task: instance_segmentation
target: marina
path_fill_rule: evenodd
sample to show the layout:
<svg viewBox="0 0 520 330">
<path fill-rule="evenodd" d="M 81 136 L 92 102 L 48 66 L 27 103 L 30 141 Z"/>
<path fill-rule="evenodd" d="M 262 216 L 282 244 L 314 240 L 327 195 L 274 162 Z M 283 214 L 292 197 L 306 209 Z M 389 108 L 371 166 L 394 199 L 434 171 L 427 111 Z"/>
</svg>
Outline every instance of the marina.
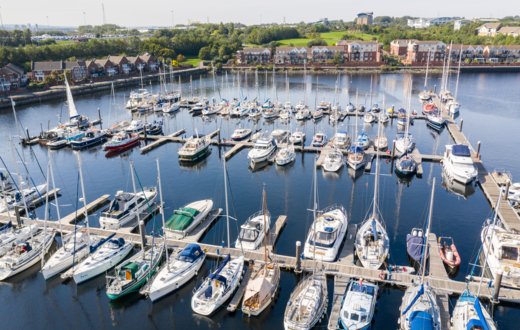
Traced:
<svg viewBox="0 0 520 330">
<path fill-rule="evenodd" d="M 163 118 L 166 124 L 165 136 L 141 136 L 145 144 L 138 149 L 143 156 L 130 152 L 128 158 L 141 157 L 142 166 L 149 168 L 154 156 L 165 154 L 168 158 L 166 168 L 178 167 L 185 177 L 173 176 L 167 180 L 172 184 L 167 189 L 169 196 L 180 195 L 174 205 L 183 205 L 197 196 L 182 196 L 190 187 L 188 176 L 197 176 L 208 171 L 208 180 L 214 182 L 218 178 L 220 158 L 225 159 L 231 167 L 230 176 L 231 190 L 239 189 L 239 193 L 232 191 L 232 195 L 238 209 L 242 215 L 231 221 L 240 224 L 247 209 L 251 210 L 251 205 L 241 205 L 241 193 L 250 198 L 252 194 L 246 190 L 237 188 L 235 180 L 245 180 L 249 177 L 258 183 L 268 173 L 280 176 L 296 171 L 300 176 L 300 165 L 292 165 L 286 169 L 280 170 L 274 165 L 270 165 L 260 170 L 249 171 L 245 159 L 245 150 L 253 148 L 253 142 L 247 140 L 235 142 L 227 139 L 234 126 L 224 122 L 218 124 L 215 120 L 204 123 L 197 118 L 198 129 L 206 131 L 214 151 L 198 165 L 188 167 L 177 163 L 176 145 L 186 143 L 186 133 L 194 131 L 194 119 L 185 116 L 181 122 L 177 119 L 168 123 L 168 118 Z M 396 271 L 366 269 L 355 263 L 354 248 L 354 241 L 361 212 L 352 208 L 352 199 L 356 194 L 363 197 L 364 201 L 355 209 L 364 209 L 368 204 L 364 190 L 371 191 L 370 185 L 373 180 L 370 174 L 374 168 L 377 154 L 381 159 L 383 178 L 383 208 L 388 209 L 388 196 L 390 196 L 390 181 L 396 181 L 393 174 L 393 163 L 398 157 L 389 142 L 389 151 L 376 151 L 371 147 L 364 152 L 369 159 L 361 178 L 354 178 L 347 188 L 353 190 L 347 193 L 343 187 L 339 193 L 335 183 L 338 177 L 343 180 L 347 171 L 346 169 L 336 178 L 320 177 L 320 193 L 324 198 L 329 191 L 336 191 L 334 195 L 328 195 L 327 200 L 335 199 L 335 194 L 343 194 L 348 196 L 341 199 L 345 205 L 349 205 L 349 216 L 356 219 L 349 223 L 347 233 L 337 259 L 332 262 L 321 262 L 319 266 L 329 278 L 329 284 L 334 290 L 329 289 L 329 311 L 322 325 L 334 330 L 338 322 L 339 305 L 349 279 L 354 278 L 378 283 L 388 290 L 395 292 L 404 287 L 408 287 L 418 280 L 417 275 Z M 520 291 L 502 287 L 497 297 L 492 286 L 475 280 L 467 284 L 462 273 L 450 279 L 440 256 L 437 238 L 448 231 L 446 220 L 441 220 L 444 226 L 435 226 L 427 241 L 430 247 L 427 280 L 429 284 L 437 293 L 437 300 L 441 311 L 442 329 L 449 327 L 449 307 L 451 300 L 450 296 L 458 296 L 468 288 L 473 292 L 479 292 L 481 297 L 489 301 L 495 297 L 502 302 L 516 303 L 520 301 Z M 280 205 L 275 207 L 277 216 L 269 236 L 269 250 L 277 252 L 271 254 L 271 260 L 275 261 L 285 273 L 282 277 L 282 287 L 293 281 L 287 272 L 292 271 L 310 271 L 315 267 L 314 260 L 302 259 L 295 248 L 295 242 L 304 240 L 304 228 L 293 231 L 299 223 L 309 225 L 307 212 L 290 213 L 299 201 L 292 201 L 292 207 Z M 228 252 L 233 257 L 244 256 L 246 261 L 254 261 L 254 264 L 262 263 L 262 251 L 240 251 L 240 249 L 224 247 L 218 234 L 224 230 L 224 210 L 218 207 L 197 228 L 195 232 L 183 239 L 165 239 L 168 248 L 176 250 L 184 248 L 188 243 L 198 242 L 201 247 L 212 259 L 221 257 Z M 51 218 L 45 225 L 61 230 L 65 233 L 76 231 L 74 223 L 80 221 L 85 212 L 96 218 L 95 212 L 106 204 L 110 196 L 98 188 L 90 192 L 90 185 L 95 186 L 97 180 L 92 180 L 93 169 L 91 155 L 86 154 L 87 166 L 91 179 L 85 183 L 89 192 L 87 200 L 92 200 L 85 208 L 78 208 L 77 212 L 66 206 L 69 214 L 55 222 L 55 211 L 50 210 Z M 429 181 L 432 175 L 440 175 L 438 169 L 444 155 L 430 145 L 421 140 L 418 147 L 411 153 L 418 165 L 416 178 L 403 184 L 414 185 Z M 482 189 L 484 198 L 479 197 L 477 201 L 487 200 L 488 205 L 477 207 L 479 211 L 487 210 L 489 205 L 495 205 L 502 189 L 502 182 L 497 179 L 496 172 L 488 172 L 481 159 L 487 160 L 487 153 L 484 149 L 481 156 L 479 143 L 478 152 L 473 150 L 472 157 L 478 170 L 478 185 Z M 316 166 L 321 167 L 329 147 L 319 148 L 306 145 L 293 148 L 297 152 L 296 163 L 314 164 L 313 158 L 316 158 Z M 407 262 L 406 257 L 392 257 L 402 252 L 402 248 L 393 251 L 397 236 L 400 240 L 403 235 L 398 233 L 396 218 L 385 214 L 386 225 L 390 228 L 392 264 L 405 266 Z M 503 224 L 510 230 L 520 230 L 520 219 L 516 210 L 508 203 L 500 203 L 498 214 Z M 142 240 L 141 235 L 125 229 L 113 231 L 98 229 L 95 224 L 90 227 L 91 234 L 107 237 L 114 234 L 128 242 L 138 245 Z M 449 122 L 446 129 L 455 143 L 468 143 L 468 139 L 461 131 L 461 118 L 458 124 L 446 115 Z M 246 272 L 238 289 L 225 309 L 236 314 L 250 273 Z M 149 235 L 156 232 L 155 221 L 149 220 L 145 227 L 148 233 L 145 240 L 148 245 L 163 239 Z M 276 180 L 268 182 L 268 187 L 282 194 L 286 194 L 282 188 L 289 183 Z M 283 306 L 289 292 L 284 288 L 277 300 L 276 306 Z M 347 113 L 343 118 L 342 123 L 352 125 L 353 116 L 362 115 Z M 300 189 L 308 191 L 310 186 L 308 177 L 297 185 Z M 125 158 L 118 158 L 98 161 L 121 165 Z M 110 180 L 112 188 L 125 181 L 119 176 Z M 222 198 L 221 193 L 209 192 L 215 189 L 213 184 L 205 186 L 206 192 Z M 307 132 L 325 128 L 324 123 L 317 123 L 316 127 L 306 126 Z M 70 150 L 64 150 L 57 153 L 58 158 L 69 158 Z M 485 218 L 485 212 L 472 226 L 480 227 Z M 424 117 L 417 115 L 414 126 L 424 124 Z M 463 253 L 463 262 L 468 263 L 471 256 L 470 251 Z M 449 192 L 441 192 L 442 199 L 445 203 L 450 197 Z M 498 304 L 495 308 L 516 309 L 507 305 Z M 0 214 L 0 221 L 7 222 L 11 218 Z M 148 185 L 151 181 L 151 175 L 142 175 Z M 457 238 L 457 242 L 462 241 L 468 250 L 468 240 Z M 217 318 L 223 322 L 224 313 L 219 311 Z M 355 186 L 356 180 L 362 182 L 366 187 Z M 24 217 L 24 223 L 29 224 L 35 221 Z M 348 155 L 348 149 L 340 149 L 344 155 Z M 231 228 L 232 236 L 236 234 L 237 228 Z M 386 322 L 376 318 L 376 325 Z M 62 197 L 66 192 L 60 184 Z M 272 124 L 267 123 L 264 128 L 272 128 Z M 74 182 L 73 176 L 69 175 L 68 181 Z M 422 201 L 414 198 L 415 202 L 423 205 Z M 204 198 L 203 190 L 197 195 Z M 404 233 L 410 228 L 400 228 Z M 42 209 L 36 209 L 37 213 L 41 214 Z M 43 225 L 43 220 L 35 220 L 39 223 Z M 445 143 L 452 142 L 444 137 Z M 189 290 L 184 288 L 183 292 L 187 294 Z M 275 314 L 280 307 L 274 307 Z M 182 118 L 182 112 L 176 116 Z M 308 203 L 304 195 L 304 204 Z M 222 206 L 221 200 L 216 204 Z M 419 149 L 428 152 L 423 154 Z M 365 127 L 369 132 L 371 127 Z M 471 125 L 467 123 L 465 129 Z M 473 216 L 478 217 L 476 211 Z M 417 221 L 420 225 L 422 219 Z M 300 208 L 305 209 L 303 204 Z"/>
</svg>

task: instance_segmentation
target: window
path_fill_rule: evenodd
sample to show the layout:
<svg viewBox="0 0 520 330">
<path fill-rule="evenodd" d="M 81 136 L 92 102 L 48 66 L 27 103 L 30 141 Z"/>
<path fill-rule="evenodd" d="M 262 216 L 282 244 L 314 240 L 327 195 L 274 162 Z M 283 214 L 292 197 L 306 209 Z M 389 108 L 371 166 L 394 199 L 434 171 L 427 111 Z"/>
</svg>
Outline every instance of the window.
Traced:
<svg viewBox="0 0 520 330">
<path fill-rule="evenodd" d="M 518 257 L 518 248 L 514 247 L 504 246 L 502 248 L 502 259 L 517 261 Z"/>
<path fill-rule="evenodd" d="M 360 320 L 359 319 L 359 315 L 355 313 L 352 313 L 350 319 L 356 321 Z"/>
</svg>

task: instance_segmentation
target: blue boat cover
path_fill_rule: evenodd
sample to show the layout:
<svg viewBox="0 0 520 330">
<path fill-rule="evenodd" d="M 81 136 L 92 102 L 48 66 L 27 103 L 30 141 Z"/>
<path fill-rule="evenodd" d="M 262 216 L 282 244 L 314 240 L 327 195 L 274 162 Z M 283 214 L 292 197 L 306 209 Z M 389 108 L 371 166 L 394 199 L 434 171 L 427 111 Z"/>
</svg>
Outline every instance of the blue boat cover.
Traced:
<svg viewBox="0 0 520 330">
<path fill-rule="evenodd" d="M 176 259 L 178 260 L 187 262 L 192 263 L 202 256 L 204 253 L 198 244 L 192 243 L 186 246 L 179 254 Z"/>
<path fill-rule="evenodd" d="M 225 285 L 227 285 L 227 281 L 225 277 L 221 275 L 220 274 L 220 273 L 222 270 L 230 260 L 230 256 L 228 253 L 224 259 L 217 269 L 212 273 L 209 276 L 210 279 L 215 280 L 221 282 Z"/>
<path fill-rule="evenodd" d="M 423 249 L 425 242 L 424 237 L 414 236 L 408 233 L 407 238 L 407 251 L 411 258 L 419 263 L 422 259 L 423 251 Z"/>
<path fill-rule="evenodd" d="M 470 330 L 477 327 L 483 330 L 489 330 L 489 326 L 488 325 L 485 317 L 483 313 L 481 304 L 477 296 L 474 301 L 474 305 L 475 311 L 476 311 L 479 318 L 479 320 L 472 319 L 467 325 L 467 329 Z"/>
<path fill-rule="evenodd" d="M 424 292 L 424 286 L 422 283 L 416 295 L 409 304 L 402 312 L 402 315 L 404 315 L 409 311 Z M 415 312 L 414 312 L 411 316 L 412 319 Z"/>
<path fill-rule="evenodd" d="M 374 241 L 377 241 L 377 228 L 375 219 L 373 219 L 371 224 L 373 237 L 374 237 Z"/>
<path fill-rule="evenodd" d="M 95 251 L 106 242 L 110 240 L 111 238 L 115 236 L 115 233 L 114 233 L 109 236 L 108 237 L 101 240 L 97 243 L 93 245 L 90 246 L 90 251 L 91 253 Z M 123 245 L 124 243 L 124 239 L 121 238 L 122 241 L 123 239 Z"/>
<path fill-rule="evenodd" d="M 365 150 L 360 146 L 359 145 L 357 146 L 354 145 L 350 147 L 350 152 L 353 153 L 361 153 Z"/>
<path fill-rule="evenodd" d="M 6 224 L 0 227 L 0 232 L 3 232 L 11 228 L 12 226 L 11 220 L 10 222 L 9 222 Z"/>
<path fill-rule="evenodd" d="M 471 155 L 469 148 L 467 145 L 459 144 L 457 145 L 453 145 L 452 148 L 452 154 L 456 156 L 466 157 L 470 157 Z"/>
<path fill-rule="evenodd" d="M 428 313 L 424 311 L 414 311 L 411 316 L 411 324 L 410 329 L 413 330 L 432 330 L 434 329 L 433 322 L 433 316 Z"/>
</svg>

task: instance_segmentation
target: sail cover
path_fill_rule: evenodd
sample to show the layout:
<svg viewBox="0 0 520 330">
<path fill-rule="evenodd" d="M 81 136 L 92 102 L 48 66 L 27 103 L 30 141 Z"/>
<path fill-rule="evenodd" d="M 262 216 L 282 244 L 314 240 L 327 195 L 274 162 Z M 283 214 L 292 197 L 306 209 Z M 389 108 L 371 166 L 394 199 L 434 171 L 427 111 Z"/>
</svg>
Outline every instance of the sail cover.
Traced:
<svg viewBox="0 0 520 330">
<path fill-rule="evenodd" d="M 434 329 L 433 322 L 433 316 L 428 313 L 424 311 L 414 311 L 411 316 L 411 322 L 410 329 L 413 330 L 432 330 Z"/>
<path fill-rule="evenodd" d="M 66 75 L 65 76 L 65 82 L 66 88 L 67 102 L 69 110 L 69 115 L 70 119 L 72 119 L 78 117 L 79 115 L 76 108 L 72 95 L 70 87 L 67 80 Z"/>
<path fill-rule="evenodd" d="M 230 260 L 230 256 L 228 253 L 224 259 L 217 269 L 212 273 L 209 276 L 210 279 L 222 282 L 225 285 L 227 285 L 227 280 L 224 276 L 220 275 L 220 273 Z"/>
<path fill-rule="evenodd" d="M 424 286 L 422 283 L 416 295 L 408 305 L 402 312 L 401 314 L 404 315 L 409 311 L 420 297 L 424 292 Z M 419 329 L 418 327 L 417 329 Z M 412 315 L 413 317 L 413 314 Z"/>
<path fill-rule="evenodd" d="M 187 262 L 192 263 L 204 254 L 199 245 L 194 243 L 190 243 L 192 244 L 187 245 L 180 253 L 177 258 L 177 260 L 183 261 Z"/>
<path fill-rule="evenodd" d="M 490 329 L 488 325 L 485 317 L 482 310 L 482 307 L 478 298 L 477 297 L 474 301 L 474 307 L 479 319 L 478 321 L 473 319 L 468 322 L 467 329 L 472 329 L 474 325 L 475 326 L 478 326 L 484 330 L 488 330 Z M 470 327 L 470 323 L 474 323 L 471 328 Z"/>
</svg>

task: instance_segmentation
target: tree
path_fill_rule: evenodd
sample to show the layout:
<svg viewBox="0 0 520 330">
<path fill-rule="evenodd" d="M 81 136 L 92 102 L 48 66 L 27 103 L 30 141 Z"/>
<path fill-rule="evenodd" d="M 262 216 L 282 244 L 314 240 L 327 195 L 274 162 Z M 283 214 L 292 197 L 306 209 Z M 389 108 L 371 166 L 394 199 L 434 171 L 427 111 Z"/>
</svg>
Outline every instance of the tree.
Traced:
<svg viewBox="0 0 520 330">
<path fill-rule="evenodd" d="M 327 42 L 325 40 L 321 39 L 317 38 L 319 39 L 314 39 L 310 40 L 307 44 L 307 47 L 320 46 L 327 46 Z"/>
<path fill-rule="evenodd" d="M 185 61 L 185 56 L 182 54 L 178 54 L 177 57 L 177 62 L 178 62 L 180 63 Z"/>
</svg>

